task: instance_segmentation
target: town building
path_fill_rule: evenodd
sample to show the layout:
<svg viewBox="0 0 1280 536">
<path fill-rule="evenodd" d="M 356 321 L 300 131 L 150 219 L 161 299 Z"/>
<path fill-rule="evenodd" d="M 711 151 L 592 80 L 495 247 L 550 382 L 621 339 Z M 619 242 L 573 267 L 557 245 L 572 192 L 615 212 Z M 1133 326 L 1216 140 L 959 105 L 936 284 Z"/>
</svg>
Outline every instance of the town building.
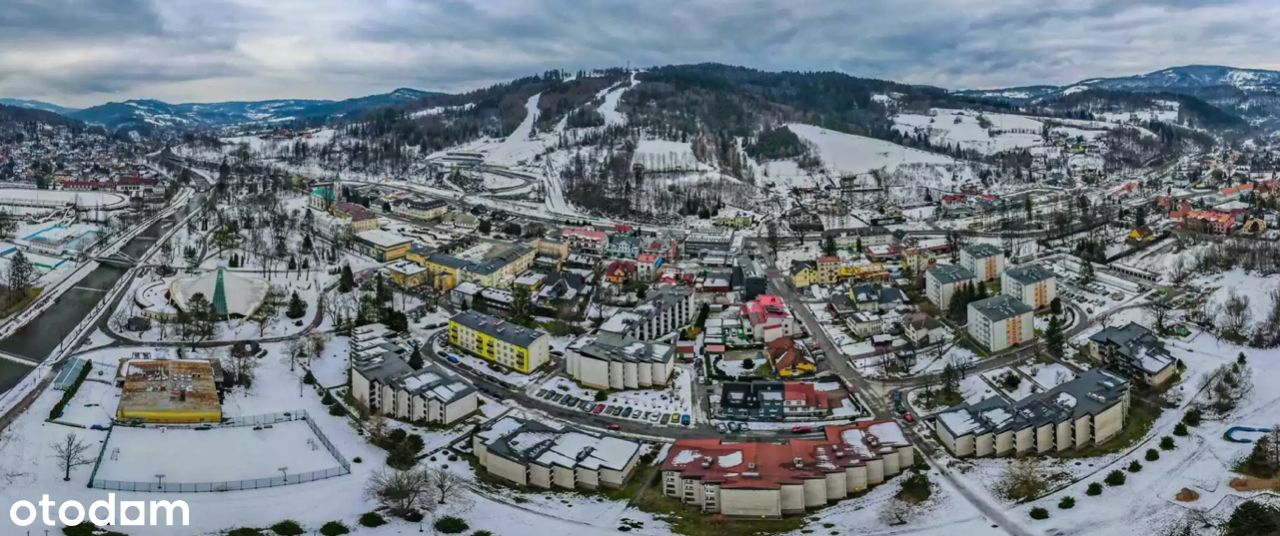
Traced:
<svg viewBox="0 0 1280 536">
<path fill-rule="evenodd" d="M 962 404 L 936 414 L 934 429 L 940 443 L 956 457 L 1006 456 L 1033 453 L 1059 452 L 1101 444 L 1115 437 L 1124 427 L 1129 405 L 1129 382 L 1100 369 L 1092 369 L 1081 374 L 1078 378 L 1014 402 L 1002 396 L 994 396 L 973 404 Z"/>
<path fill-rule="evenodd" d="M 915 346 L 923 346 L 941 343 L 949 339 L 949 332 L 945 325 L 931 316 L 922 313 L 907 316 L 902 323 L 904 336 Z"/>
<path fill-rule="evenodd" d="M 1164 343 L 1147 328 L 1133 321 L 1122 327 L 1109 326 L 1090 336 L 1088 346 L 1091 357 L 1107 368 L 1152 386 L 1162 385 L 1171 379 L 1176 371 L 1176 360 L 1165 347 Z"/>
<path fill-rule="evenodd" d="M 720 385 L 719 408 L 719 415 L 725 418 L 772 421 L 783 421 L 788 419 L 809 420 L 825 417 L 832 407 L 827 393 L 816 389 L 814 383 L 805 381 L 784 382 L 780 381 L 753 381 L 751 382 L 725 382 Z"/>
<path fill-rule="evenodd" d="M 392 213 L 399 216 L 417 219 L 427 221 L 440 219 L 448 210 L 448 205 L 445 201 L 436 199 L 423 200 L 408 198 L 406 199 L 399 199 L 391 204 Z"/>
<path fill-rule="evenodd" d="M 376 229 L 355 234 L 355 240 L 353 244 L 356 250 L 362 254 L 381 262 L 389 262 L 405 257 L 410 250 L 413 242 L 408 238 L 391 232 Z"/>
<path fill-rule="evenodd" d="M 690 323 L 697 311 L 694 294 L 690 288 L 665 286 L 650 290 L 644 302 L 630 310 L 621 310 L 606 320 L 600 327 L 600 331 L 627 336 L 641 340 L 653 340 L 664 336 L 684 327 Z"/>
<path fill-rule="evenodd" d="M 1029 264 L 1007 268 L 1001 277 L 1001 290 L 1002 294 L 1016 298 L 1036 310 L 1047 308 L 1056 297 L 1056 273 L 1040 264 Z"/>
<path fill-rule="evenodd" d="M 352 233 L 360 233 L 375 230 L 379 228 L 379 224 L 377 216 L 371 211 L 363 206 L 354 203 L 346 202 L 338 202 L 331 205 L 329 210 L 330 214 L 342 221 L 346 222 Z"/>
<path fill-rule="evenodd" d="M 511 282 L 531 268 L 537 253 L 535 249 L 519 244 L 513 244 L 501 247 L 500 251 L 479 261 L 473 261 L 438 252 L 430 253 L 420 258 L 419 263 L 429 273 L 428 279 L 433 282 L 433 287 L 442 292 L 447 292 L 462 282 L 471 282 L 480 286 L 500 288 L 510 287 Z"/>
<path fill-rule="evenodd" d="M 413 369 L 404 358 L 403 354 L 378 345 L 378 352 L 365 352 L 360 356 L 353 355 L 351 360 L 350 389 L 352 397 L 371 412 L 413 422 L 450 425 L 478 411 L 478 395 L 474 388 L 437 364 L 430 364 L 419 370 Z"/>
<path fill-rule="evenodd" d="M 832 255 L 818 257 L 816 264 L 818 273 L 817 282 L 821 284 L 825 284 L 829 285 L 838 283 L 841 264 L 841 259 L 837 256 Z"/>
<path fill-rule="evenodd" d="M 941 310 L 946 311 L 950 304 L 952 297 L 958 289 L 974 284 L 975 279 L 973 272 L 963 266 L 955 265 L 939 265 L 926 271 L 926 297 Z"/>
<path fill-rule="evenodd" d="M 895 287 L 878 284 L 870 284 L 866 285 L 856 285 L 848 293 L 855 303 L 858 310 L 865 311 L 890 311 L 909 303 L 909 299 L 903 291 Z"/>
<path fill-rule="evenodd" d="M 754 339 L 759 342 L 769 343 L 779 338 L 796 336 L 802 333 L 802 324 L 797 320 L 781 297 L 775 295 L 765 294 L 757 297 L 753 300 L 745 303 L 740 307 L 741 316 L 747 320 L 751 326 Z"/>
<path fill-rule="evenodd" d="M 790 272 L 793 285 L 798 289 L 802 289 L 807 287 L 820 281 L 817 265 L 815 261 L 792 261 L 790 268 Z"/>
<path fill-rule="evenodd" d="M 602 332 L 596 336 L 588 338 L 584 344 L 575 343 L 575 348 L 570 348 L 565 355 L 566 372 L 570 377 L 584 386 L 601 390 L 644 389 L 666 386 L 674 370 L 674 348 L 667 344 L 654 343 L 606 332 Z"/>
<path fill-rule="evenodd" d="M 870 421 L 850 425 L 825 427 L 822 439 L 795 438 L 772 441 L 728 441 L 718 438 L 676 440 L 661 465 L 663 494 L 708 513 L 716 513 L 734 517 L 771 518 L 803 513 L 808 509 L 819 508 L 880 483 L 914 464 L 914 449 L 897 423 L 890 421 Z"/>
<path fill-rule="evenodd" d="M 477 461 L 490 476 L 521 486 L 541 488 L 584 489 L 621 488 L 631 476 L 639 463 L 640 445 L 634 441 L 568 428 L 556 428 L 544 422 L 525 420 L 510 415 L 486 425 L 472 435 L 472 447 Z"/>
<path fill-rule="evenodd" d="M 987 282 L 999 279 L 1004 269 L 1004 255 L 1002 250 L 997 246 L 987 243 L 979 243 L 960 248 L 959 263 L 973 273 L 977 282 Z"/>
<path fill-rule="evenodd" d="M 403 288 L 409 289 L 416 288 L 427 282 L 429 274 L 426 269 L 419 265 L 408 260 L 400 260 L 386 266 L 384 269 L 388 274 L 393 282 Z"/>
<path fill-rule="evenodd" d="M 810 374 L 816 372 L 816 364 L 814 358 L 804 346 L 797 344 L 792 337 L 781 337 L 769 342 L 766 346 L 766 352 L 770 363 L 775 372 L 779 377 L 788 378 Z"/>
<path fill-rule="evenodd" d="M 1032 308 L 1021 301 L 1007 295 L 1002 295 L 973 302 L 968 305 L 967 317 L 968 321 L 967 328 L 968 334 L 979 344 L 991 352 L 997 352 L 1030 341 L 1034 338 L 1034 324 Z"/>
<path fill-rule="evenodd" d="M 608 236 L 605 232 L 585 227 L 566 227 L 561 230 L 560 239 L 567 244 L 570 250 L 593 253 L 597 254 L 604 251 L 608 242 Z"/>
<path fill-rule="evenodd" d="M 550 360 L 550 336 L 545 332 L 510 323 L 495 317 L 471 311 L 464 311 L 453 316 L 449 323 L 449 344 L 484 359 L 510 369 L 527 374 L 537 369 Z"/>
</svg>

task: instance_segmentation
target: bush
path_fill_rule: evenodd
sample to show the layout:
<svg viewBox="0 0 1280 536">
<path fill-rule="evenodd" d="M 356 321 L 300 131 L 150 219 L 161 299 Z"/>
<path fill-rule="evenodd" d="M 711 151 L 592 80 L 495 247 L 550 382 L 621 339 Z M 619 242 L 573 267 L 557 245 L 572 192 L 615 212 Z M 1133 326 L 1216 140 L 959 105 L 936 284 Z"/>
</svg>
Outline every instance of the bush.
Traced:
<svg viewBox="0 0 1280 536">
<path fill-rule="evenodd" d="M 1186 425 L 1182 423 L 1177 423 L 1173 430 L 1173 434 L 1177 436 L 1188 436 L 1188 431 Z"/>
<path fill-rule="evenodd" d="M 1160 457 L 1159 451 L 1155 449 L 1148 449 L 1145 454 L 1145 459 L 1150 462 L 1157 461 Z"/>
<path fill-rule="evenodd" d="M 599 402 L 603 402 L 608 399 L 608 394 L 603 391 L 597 391 L 594 397 L 594 401 Z"/>
<path fill-rule="evenodd" d="M 246 527 L 234 529 L 227 533 L 227 536 L 263 536 L 263 533 L 259 529 Z"/>
<path fill-rule="evenodd" d="M 1086 491 L 1086 495 L 1093 496 L 1097 496 L 1101 494 L 1103 490 L 1103 488 L 1101 484 L 1095 482 L 1089 484 Z"/>
<path fill-rule="evenodd" d="M 1076 502 L 1074 498 L 1070 496 L 1066 496 L 1059 501 L 1058 506 L 1061 509 L 1070 509 L 1074 507 Z"/>
<path fill-rule="evenodd" d="M 1137 460 L 1133 460 L 1127 467 L 1127 470 L 1132 473 L 1135 473 L 1141 471 L 1143 467 Z"/>
<path fill-rule="evenodd" d="M 271 526 L 271 531 L 281 536 L 299 536 L 305 534 L 306 531 L 302 528 L 298 522 L 291 520 L 285 520 Z"/>
<path fill-rule="evenodd" d="M 345 415 L 345 410 L 341 405 L 337 404 L 329 405 L 328 413 L 332 416 L 341 416 Z"/>
<path fill-rule="evenodd" d="M 316 379 L 309 369 L 304 376 L 303 380 L 304 384 L 309 385 L 313 385 L 316 383 Z"/>
<path fill-rule="evenodd" d="M 336 401 L 331 395 L 330 393 L 326 391 L 321 399 L 321 403 L 326 406 L 333 405 Z"/>
<path fill-rule="evenodd" d="M 1126 476 L 1121 470 L 1113 470 L 1105 476 L 1104 482 L 1110 486 L 1122 486 L 1126 481 Z"/>
<path fill-rule="evenodd" d="M 1199 408 L 1191 408 L 1184 416 L 1182 422 L 1189 426 L 1195 427 L 1200 425 L 1202 417 L 1202 414 Z"/>
<path fill-rule="evenodd" d="M 362 463 L 362 458 L 358 456 L 357 456 L 352 459 L 353 464 L 354 463 Z"/>
<path fill-rule="evenodd" d="M 1162 436 L 1161 440 L 1159 445 L 1162 450 L 1172 450 L 1177 447 L 1172 437 L 1168 436 Z"/>
<path fill-rule="evenodd" d="M 1030 516 L 1032 519 L 1041 520 L 1049 518 L 1049 514 L 1048 510 L 1042 507 L 1033 507 L 1030 512 Z"/>
<path fill-rule="evenodd" d="M 350 529 L 342 523 L 337 521 L 331 521 L 324 524 L 319 531 L 322 536 L 338 536 L 350 533 Z"/>
<path fill-rule="evenodd" d="M 386 524 L 386 520 L 377 512 L 368 512 L 361 515 L 359 519 L 360 525 L 365 527 L 372 528 Z"/>
<path fill-rule="evenodd" d="M 490 531 L 485 530 L 481 530 L 479 531 L 473 532 L 471 536 L 494 536 L 492 532 Z"/>
<path fill-rule="evenodd" d="M 446 516 L 439 519 L 434 525 L 435 531 L 446 534 L 458 534 L 467 530 L 469 526 L 464 520 L 455 516 Z"/>
<path fill-rule="evenodd" d="M 92 363 L 87 361 L 74 382 L 68 389 L 64 390 L 60 399 L 51 410 L 49 416 L 49 420 L 55 420 L 61 417 L 65 407 L 74 396 L 89 374 Z"/>
</svg>

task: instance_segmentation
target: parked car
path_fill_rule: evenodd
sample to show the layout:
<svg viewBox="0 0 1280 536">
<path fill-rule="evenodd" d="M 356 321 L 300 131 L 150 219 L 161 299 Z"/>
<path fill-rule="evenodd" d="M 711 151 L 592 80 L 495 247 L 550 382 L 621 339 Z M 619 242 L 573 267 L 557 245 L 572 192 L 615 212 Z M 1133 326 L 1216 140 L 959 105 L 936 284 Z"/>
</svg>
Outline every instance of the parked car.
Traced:
<svg viewBox="0 0 1280 536">
<path fill-rule="evenodd" d="M 648 412 L 647 415 L 647 419 L 652 423 L 657 423 L 660 417 L 660 414 L 655 412 Z"/>
<path fill-rule="evenodd" d="M 720 433 L 725 433 L 728 431 L 728 427 L 723 423 L 718 423 L 715 425 L 715 429 Z"/>
<path fill-rule="evenodd" d="M 915 422 L 915 418 L 912 412 L 906 412 L 904 415 L 904 420 L 908 423 L 913 423 Z"/>
<path fill-rule="evenodd" d="M 611 430 L 615 430 L 615 431 L 620 429 L 620 425 L 616 423 L 609 423 L 607 427 Z"/>
<path fill-rule="evenodd" d="M 659 424 L 662 425 L 667 425 L 670 421 L 671 423 L 670 415 L 668 414 L 662 414 L 661 417 Z"/>
<path fill-rule="evenodd" d="M 622 413 L 623 409 L 621 406 L 612 406 L 610 409 L 610 414 L 613 416 L 618 416 Z"/>
<path fill-rule="evenodd" d="M 450 363 L 455 364 L 459 364 L 460 360 L 456 355 L 450 354 L 446 354 L 446 358 Z"/>
<path fill-rule="evenodd" d="M 813 431 L 812 426 L 798 425 L 791 428 L 791 432 L 797 434 L 809 433 Z"/>
<path fill-rule="evenodd" d="M 596 414 L 600 414 L 604 411 L 606 406 L 603 404 L 597 404 L 592 411 L 592 413 Z"/>
<path fill-rule="evenodd" d="M 680 421 L 682 425 L 689 426 L 691 423 L 691 416 L 687 414 L 685 414 L 681 416 L 681 421 Z"/>
<path fill-rule="evenodd" d="M 680 419 L 680 415 L 677 413 L 671 413 L 670 416 L 670 422 L 673 424 L 678 423 Z"/>
<path fill-rule="evenodd" d="M 626 418 L 628 417 L 632 414 L 633 410 L 631 407 L 626 407 L 623 411 L 621 415 L 622 417 Z"/>
</svg>

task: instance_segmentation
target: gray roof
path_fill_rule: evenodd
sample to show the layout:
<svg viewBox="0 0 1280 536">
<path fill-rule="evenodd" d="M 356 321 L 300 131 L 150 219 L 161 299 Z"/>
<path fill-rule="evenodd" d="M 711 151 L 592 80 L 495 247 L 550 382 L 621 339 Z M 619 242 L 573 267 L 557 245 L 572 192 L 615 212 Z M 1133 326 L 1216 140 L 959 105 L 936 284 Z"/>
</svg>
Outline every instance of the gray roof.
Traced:
<svg viewBox="0 0 1280 536">
<path fill-rule="evenodd" d="M 957 265 L 940 265 L 930 269 L 926 272 L 941 284 L 948 284 L 972 279 L 975 277 L 973 273 L 965 267 Z"/>
<path fill-rule="evenodd" d="M 502 341 L 522 347 L 527 347 L 540 338 L 548 334 L 540 330 L 528 328 L 511 323 L 495 317 L 471 311 L 464 311 L 453 316 L 451 320 L 469 328 L 486 334 Z"/>
<path fill-rule="evenodd" d="M 468 268 L 472 263 L 463 259 L 439 252 L 430 254 L 427 258 L 427 260 L 433 263 L 442 265 L 456 269 Z"/>
<path fill-rule="evenodd" d="M 955 420 L 947 418 L 938 418 L 938 422 L 957 437 L 970 434 L 999 433 L 1073 420 L 1088 415 L 1096 415 L 1120 402 L 1128 391 L 1130 383 L 1099 368 L 1095 368 L 1081 374 L 1076 378 L 1046 391 L 1028 396 L 1019 401 L 1014 402 L 1002 396 L 993 396 L 973 404 L 961 404 L 942 411 L 937 415 L 961 412 L 970 428 L 966 430 L 955 430 L 949 423 Z"/>
<path fill-rule="evenodd" d="M 674 357 L 674 348 L 670 345 L 644 341 L 623 335 L 601 332 L 598 336 L 577 350 L 578 353 L 584 356 L 607 361 L 664 363 L 672 361 Z"/>
<path fill-rule="evenodd" d="M 530 252 L 531 248 L 519 244 L 511 246 L 500 254 L 486 259 L 467 268 L 468 272 L 480 274 L 490 274 L 513 262 L 520 257 Z"/>
<path fill-rule="evenodd" d="M 1003 255 L 1003 251 L 996 246 L 988 243 L 979 243 L 966 246 L 961 250 L 975 258 L 985 258 L 993 256 Z"/>
<path fill-rule="evenodd" d="M 1031 307 L 1019 300 L 1007 295 L 1001 295 L 970 303 L 969 307 L 994 322 L 1000 321 L 1034 311 Z"/>
<path fill-rule="evenodd" d="M 1010 278 L 1019 282 L 1025 285 L 1032 284 L 1050 279 L 1056 277 L 1055 273 L 1040 264 L 1031 264 L 1007 268 L 1005 272 Z"/>
</svg>

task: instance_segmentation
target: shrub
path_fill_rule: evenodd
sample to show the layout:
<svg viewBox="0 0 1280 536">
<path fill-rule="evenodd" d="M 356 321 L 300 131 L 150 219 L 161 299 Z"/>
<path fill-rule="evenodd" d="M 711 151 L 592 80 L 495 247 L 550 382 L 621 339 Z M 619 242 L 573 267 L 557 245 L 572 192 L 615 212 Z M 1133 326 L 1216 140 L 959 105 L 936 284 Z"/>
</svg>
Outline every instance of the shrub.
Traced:
<svg viewBox="0 0 1280 536">
<path fill-rule="evenodd" d="M 234 529 L 227 533 L 227 536 L 263 536 L 263 533 L 259 529 L 246 527 Z"/>
<path fill-rule="evenodd" d="M 1188 431 L 1186 425 L 1182 423 L 1177 423 L 1173 430 L 1173 434 L 1177 436 L 1188 436 Z"/>
<path fill-rule="evenodd" d="M 1135 473 L 1141 471 L 1143 467 L 1141 463 L 1136 460 L 1134 460 L 1127 466 L 1127 470 L 1132 473 Z"/>
<path fill-rule="evenodd" d="M 1162 450 L 1172 450 L 1177 447 L 1172 437 L 1168 436 L 1162 436 L 1161 440 L 1159 445 Z"/>
<path fill-rule="evenodd" d="M 1050 516 L 1048 510 L 1042 507 L 1033 507 L 1030 512 L 1030 516 L 1032 519 L 1041 520 L 1046 519 Z"/>
<path fill-rule="evenodd" d="M 353 464 L 354 463 L 362 463 L 362 458 L 358 456 L 357 456 L 352 459 Z"/>
<path fill-rule="evenodd" d="M 316 383 L 316 379 L 309 369 L 304 376 L 303 380 L 304 384 L 309 385 L 313 385 Z"/>
<path fill-rule="evenodd" d="M 481 531 L 477 531 L 473 532 L 471 536 L 494 536 L 492 532 L 491 531 L 483 530 L 479 530 Z"/>
<path fill-rule="evenodd" d="M 330 405 L 328 411 L 330 415 L 335 416 L 341 416 L 345 415 L 345 411 L 341 405 L 337 404 L 332 404 L 334 405 Z"/>
<path fill-rule="evenodd" d="M 1195 427 L 1200 425 L 1202 417 L 1201 409 L 1197 408 L 1191 408 L 1184 416 L 1182 422 L 1189 426 Z"/>
<path fill-rule="evenodd" d="M 326 391 L 321 399 L 321 403 L 326 406 L 333 405 L 336 401 L 331 395 L 330 393 Z"/>
<path fill-rule="evenodd" d="M 1101 494 L 1103 490 L 1102 485 L 1098 483 L 1094 482 L 1089 484 L 1086 491 L 1086 495 L 1093 496 L 1097 496 Z"/>
<path fill-rule="evenodd" d="M 324 524 L 319 531 L 322 536 L 338 536 L 350 533 L 350 529 L 342 523 L 337 521 L 331 521 Z"/>
<path fill-rule="evenodd" d="M 1105 476 L 1104 482 L 1110 486 L 1120 486 L 1124 484 L 1126 480 L 1125 474 L 1119 470 L 1113 470 Z"/>
<path fill-rule="evenodd" d="M 61 417 L 65 407 L 74 396 L 89 374 L 92 364 L 86 361 L 84 365 L 76 379 L 70 387 L 64 390 L 60 399 L 51 410 L 49 416 L 49 420 L 55 420 Z"/>
<path fill-rule="evenodd" d="M 455 516 L 445 516 L 436 521 L 434 527 L 438 532 L 446 534 L 458 534 L 466 531 L 469 527 L 467 523 L 462 519 Z"/>
<path fill-rule="evenodd" d="M 296 521 L 290 520 L 285 520 L 271 526 L 271 531 L 281 536 L 299 536 L 305 534 L 306 531 Z"/>
<path fill-rule="evenodd" d="M 360 525 L 370 528 L 377 527 L 386 524 L 386 520 L 377 512 L 368 512 L 361 515 L 359 519 Z"/>
<path fill-rule="evenodd" d="M 1145 454 L 1145 459 L 1150 462 L 1158 460 L 1160 456 L 1159 451 L 1155 449 L 1148 449 Z"/>
<path fill-rule="evenodd" d="M 608 394 L 603 391 L 597 391 L 594 397 L 594 401 L 599 402 L 603 402 L 608 399 Z"/>
<path fill-rule="evenodd" d="M 1076 502 L 1074 498 L 1070 496 L 1066 496 L 1059 501 L 1058 506 L 1061 509 L 1070 509 L 1074 507 Z"/>
<path fill-rule="evenodd" d="M 62 529 L 63 534 L 67 536 L 93 536 L 98 528 L 97 526 L 88 521 L 84 521 L 76 525 L 67 526 Z"/>
</svg>

